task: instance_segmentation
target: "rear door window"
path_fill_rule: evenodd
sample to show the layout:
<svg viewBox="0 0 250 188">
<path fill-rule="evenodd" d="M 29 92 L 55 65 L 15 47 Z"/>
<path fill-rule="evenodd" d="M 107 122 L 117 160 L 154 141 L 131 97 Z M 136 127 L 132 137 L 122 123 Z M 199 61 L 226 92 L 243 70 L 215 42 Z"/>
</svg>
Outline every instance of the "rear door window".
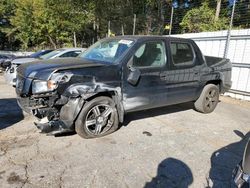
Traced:
<svg viewBox="0 0 250 188">
<path fill-rule="evenodd" d="M 171 53 L 172 59 L 174 66 L 184 66 L 193 65 L 194 63 L 195 56 L 194 51 L 192 47 L 189 43 L 172 42 L 170 43 Z"/>
</svg>

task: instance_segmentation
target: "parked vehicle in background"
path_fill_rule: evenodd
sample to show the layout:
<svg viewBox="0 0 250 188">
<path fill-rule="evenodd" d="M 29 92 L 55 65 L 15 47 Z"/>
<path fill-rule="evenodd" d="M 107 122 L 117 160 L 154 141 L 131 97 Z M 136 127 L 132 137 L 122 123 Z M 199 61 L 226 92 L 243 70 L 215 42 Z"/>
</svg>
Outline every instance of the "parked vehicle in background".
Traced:
<svg viewBox="0 0 250 188">
<path fill-rule="evenodd" d="M 10 61 L 9 62 L 8 68 L 9 67 L 11 66 L 11 63 L 19 65 L 20 64 L 29 62 L 33 61 L 50 52 L 54 50 L 41 50 L 39 51 L 34 53 L 28 56 L 18 57 L 15 58 Z"/>
<path fill-rule="evenodd" d="M 0 72 L 4 71 L 8 65 L 8 61 L 9 62 L 16 58 L 14 55 L 6 54 L 0 54 Z"/>
<path fill-rule="evenodd" d="M 66 57 L 75 57 L 85 50 L 84 48 L 64 48 L 62 49 L 58 49 L 53 51 L 49 50 L 50 51 L 46 50 L 46 54 L 45 51 L 40 51 L 33 54 L 28 58 L 16 59 L 11 62 L 11 66 L 10 66 L 7 68 L 4 76 L 7 83 L 14 86 L 16 85 L 16 71 L 17 67 L 23 64 L 35 61 L 39 59 L 45 60 L 50 59 Z"/>
<path fill-rule="evenodd" d="M 235 183 L 238 188 L 250 188 L 250 140 L 248 140 L 247 144 L 246 144 L 244 152 L 243 159 L 237 166 L 233 173 L 233 178 Z"/>
<path fill-rule="evenodd" d="M 76 57 L 81 53 L 87 49 L 84 48 L 60 48 L 62 49 L 58 49 L 51 52 L 41 57 L 41 59 L 45 60 L 50 59 L 59 58 Z"/>
<path fill-rule="evenodd" d="M 16 69 L 17 66 L 23 63 L 31 62 L 50 52 L 54 50 L 41 50 L 39 51 L 34 53 L 28 56 L 17 57 L 10 60 L 6 61 L 4 65 L 5 69 L 5 79 L 8 84 L 15 85 L 15 82 L 13 80 L 15 79 Z"/>
<path fill-rule="evenodd" d="M 29 56 L 31 58 L 40 58 L 40 57 L 53 51 L 54 50 L 48 49 L 46 50 L 42 50 L 34 53 Z"/>
<path fill-rule="evenodd" d="M 120 37 L 108 38 L 97 42 L 89 48 L 77 58 L 47 60 L 42 62 L 34 62 L 19 66 L 17 72 L 18 73 L 16 91 L 20 107 L 27 112 L 32 114 L 40 120 L 36 125 L 43 132 L 52 134 L 56 134 L 75 130 L 81 137 L 88 138 L 94 138 L 103 136 L 111 133 L 118 129 L 119 122 L 123 122 L 125 113 L 192 101 L 197 111 L 204 113 L 211 113 L 215 108 L 219 100 L 219 94 L 228 91 L 231 86 L 231 72 L 232 66 L 230 60 L 222 58 L 210 57 L 204 57 L 196 44 L 193 40 L 168 37 L 146 36 L 122 36 Z"/>
</svg>

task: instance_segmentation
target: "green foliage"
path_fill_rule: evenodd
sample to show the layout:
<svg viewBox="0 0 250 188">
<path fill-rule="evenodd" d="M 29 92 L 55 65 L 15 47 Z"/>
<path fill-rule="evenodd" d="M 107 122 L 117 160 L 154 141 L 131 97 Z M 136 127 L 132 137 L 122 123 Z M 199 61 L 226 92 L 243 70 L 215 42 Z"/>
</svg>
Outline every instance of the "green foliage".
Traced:
<svg viewBox="0 0 250 188">
<path fill-rule="evenodd" d="M 84 3 L 80 0 L 61 0 L 63 1 L 55 0 L 21 0 L 13 1 L 15 8 L 13 14 L 8 17 L 10 24 L 8 28 L 2 31 L 6 33 L 9 36 L 14 36 L 16 40 L 20 41 L 23 49 L 27 49 L 35 46 L 46 47 L 50 46 L 54 48 L 65 46 L 73 46 L 73 32 L 80 33 L 84 32 L 86 25 L 92 22 L 94 16 L 93 13 L 93 7 L 91 7 L 91 3 L 86 2 Z M 5 3 L 5 6 L 1 6 L 0 14 L 7 15 L 6 12 L 8 8 Z M 5 0 L 7 3 L 11 2 L 11 0 Z"/>
<path fill-rule="evenodd" d="M 33 9 L 33 5 L 32 1 L 27 0 L 24 0 L 20 1 L 16 1 L 16 7 L 18 7 L 15 11 L 15 16 L 11 17 L 10 21 L 12 26 L 14 26 L 13 30 L 9 31 L 9 34 L 15 33 L 15 38 L 20 40 L 24 49 L 27 49 L 29 45 L 32 45 L 33 40 L 34 42 L 35 37 L 33 33 L 34 31 L 34 20 Z"/>
<path fill-rule="evenodd" d="M 2 49 L 6 47 L 10 47 L 13 45 L 17 45 L 18 43 L 14 38 L 13 36 L 9 35 L 11 27 L 11 25 L 9 21 L 10 17 L 14 15 L 15 5 L 15 0 L 0 0 L 0 49 Z"/>
<path fill-rule="evenodd" d="M 16 49 L 21 47 L 22 49 L 57 48 L 65 46 L 72 46 L 74 33 L 76 34 L 77 42 L 77 46 L 88 46 L 93 42 L 108 35 L 108 24 L 110 20 L 110 31 L 116 35 L 122 35 L 122 29 L 125 35 L 131 35 L 133 31 L 133 18 L 136 13 L 136 28 L 135 33 L 143 35 L 146 34 L 168 34 L 168 30 L 164 27 L 170 24 L 170 19 L 172 4 L 173 0 L 0 0 L 0 49 Z M 174 11 L 172 30 L 172 34 L 188 32 L 217 31 L 216 30 L 226 29 L 229 22 L 229 16 L 232 8 L 228 6 L 228 0 L 221 0 L 222 3 L 219 10 L 219 19 L 215 20 L 215 13 L 219 0 L 193 0 L 187 1 L 179 0 L 175 0 L 176 5 Z M 238 28 L 249 28 L 250 24 L 250 13 L 249 2 L 246 0 L 237 1 L 235 12 L 234 26 Z"/>
<path fill-rule="evenodd" d="M 197 8 L 194 8 L 188 11 L 185 16 L 184 16 L 180 25 L 182 28 L 182 32 L 195 32 L 193 33 L 208 31 L 214 31 L 218 30 L 227 29 L 228 25 L 228 19 L 221 17 L 216 21 L 215 20 L 215 10 L 210 8 L 209 7 L 207 3 L 203 3 L 201 7 Z"/>
</svg>

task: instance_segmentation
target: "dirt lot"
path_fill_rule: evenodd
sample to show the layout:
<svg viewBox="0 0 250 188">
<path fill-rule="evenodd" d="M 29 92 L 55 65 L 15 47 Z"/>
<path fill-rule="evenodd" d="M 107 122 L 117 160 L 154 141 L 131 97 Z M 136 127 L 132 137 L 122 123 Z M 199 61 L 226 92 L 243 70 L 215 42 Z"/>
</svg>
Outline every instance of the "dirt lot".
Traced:
<svg viewBox="0 0 250 188">
<path fill-rule="evenodd" d="M 23 114 L 16 102 L 14 88 L 6 85 L 0 75 L 0 187 L 96 187 L 107 187 L 116 188 L 129 187 L 133 188 L 148 187 L 222 187 L 229 188 L 232 170 L 240 160 L 246 140 L 250 137 L 250 106 L 248 102 L 237 101 L 221 96 L 221 101 L 214 113 L 206 115 L 194 111 L 191 104 L 178 105 L 126 115 L 126 121 L 122 128 L 113 134 L 99 139 L 85 140 L 76 135 L 67 135 L 59 137 L 47 136 L 40 133 L 33 124 L 33 117 Z"/>
</svg>

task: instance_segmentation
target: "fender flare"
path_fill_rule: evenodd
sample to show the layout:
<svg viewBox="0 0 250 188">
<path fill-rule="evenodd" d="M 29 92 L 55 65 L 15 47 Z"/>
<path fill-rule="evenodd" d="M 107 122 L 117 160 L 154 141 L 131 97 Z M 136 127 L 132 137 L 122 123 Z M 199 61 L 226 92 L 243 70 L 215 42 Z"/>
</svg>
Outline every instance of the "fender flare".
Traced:
<svg viewBox="0 0 250 188">
<path fill-rule="evenodd" d="M 114 101 L 115 102 L 118 113 L 119 121 L 121 123 L 123 123 L 124 119 L 124 108 L 122 102 L 121 95 L 118 94 L 118 92 L 113 90 L 109 91 L 105 90 L 106 91 L 100 91 L 97 93 L 90 93 L 82 95 L 77 97 L 71 98 L 69 98 L 68 102 L 63 106 L 62 107 L 60 111 L 60 119 L 67 127 L 72 129 L 76 120 L 80 113 L 83 108 L 83 107 L 86 102 L 91 100 L 99 96 L 107 96 L 111 97 Z"/>
</svg>

